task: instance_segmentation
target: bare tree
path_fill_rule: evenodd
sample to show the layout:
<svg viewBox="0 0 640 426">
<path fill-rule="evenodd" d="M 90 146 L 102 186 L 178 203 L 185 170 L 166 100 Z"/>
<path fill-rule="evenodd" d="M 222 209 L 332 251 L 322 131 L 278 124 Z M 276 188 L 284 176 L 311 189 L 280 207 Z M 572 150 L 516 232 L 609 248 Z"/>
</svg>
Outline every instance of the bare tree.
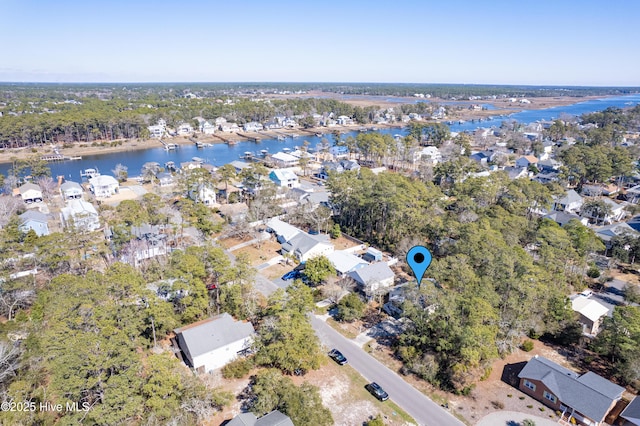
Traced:
<svg viewBox="0 0 640 426">
<path fill-rule="evenodd" d="M 8 383 L 10 378 L 14 377 L 20 365 L 20 359 L 21 351 L 19 345 L 11 344 L 10 342 L 0 341 L 0 389 L 5 388 Z"/>
<path fill-rule="evenodd" d="M 22 210 L 24 206 L 23 202 L 18 198 L 10 196 L 0 196 L 0 228 L 4 227 L 9 221 L 12 216 Z"/>
<path fill-rule="evenodd" d="M 42 176 L 37 179 L 37 183 L 40 187 L 42 191 L 43 195 L 46 200 L 50 200 L 55 195 L 57 188 L 57 182 L 53 180 L 50 176 Z"/>
<path fill-rule="evenodd" d="M 125 181 L 128 177 L 128 167 L 118 163 L 112 171 L 117 180 L 121 182 Z"/>
</svg>

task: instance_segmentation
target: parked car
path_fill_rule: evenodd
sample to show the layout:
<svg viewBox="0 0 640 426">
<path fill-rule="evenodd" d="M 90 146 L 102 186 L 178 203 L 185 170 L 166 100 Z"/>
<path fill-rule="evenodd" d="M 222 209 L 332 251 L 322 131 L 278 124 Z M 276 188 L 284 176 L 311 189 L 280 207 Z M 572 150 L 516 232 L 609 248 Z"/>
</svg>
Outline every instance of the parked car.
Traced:
<svg viewBox="0 0 640 426">
<path fill-rule="evenodd" d="M 344 365 L 348 362 L 346 358 L 341 352 L 336 349 L 332 349 L 328 354 L 330 358 L 331 358 L 337 363 L 340 365 Z"/>
<path fill-rule="evenodd" d="M 282 280 L 288 281 L 287 280 L 297 279 L 301 277 L 301 272 L 297 270 L 293 270 L 287 273 L 282 276 Z"/>
<path fill-rule="evenodd" d="M 386 401 L 389 397 L 387 393 L 382 389 L 382 387 L 375 382 L 373 382 L 364 386 L 373 396 L 375 396 L 378 400 L 382 401 Z"/>
<path fill-rule="evenodd" d="M 588 298 L 593 295 L 593 291 L 588 289 L 580 293 L 580 295 Z"/>
</svg>

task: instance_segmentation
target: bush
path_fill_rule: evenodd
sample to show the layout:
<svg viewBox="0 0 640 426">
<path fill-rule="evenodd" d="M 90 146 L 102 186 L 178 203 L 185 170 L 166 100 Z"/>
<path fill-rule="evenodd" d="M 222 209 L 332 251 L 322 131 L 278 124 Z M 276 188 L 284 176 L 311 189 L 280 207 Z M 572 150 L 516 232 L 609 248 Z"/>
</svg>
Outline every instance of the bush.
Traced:
<svg viewBox="0 0 640 426">
<path fill-rule="evenodd" d="M 505 405 L 500 401 L 491 401 L 492 406 L 496 409 L 500 409 L 500 410 L 504 409 Z"/>
<path fill-rule="evenodd" d="M 524 419 L 522 422 L 522 426 L 535 426 L 535 422 L 533 420 L 529 419 Z"/>
<path fill-rule="evenodd" d="M 337 239 L 341 237 L 341 229 L 339 225 L 336 222 L 330 230 L 330 237 L 333 239 Z"/>
<path fill-rule="evenodd" d="M 533 341 L 529 340 L 527 340 L 522 343 L 521 347 L 525 352 L 529 352 L 534 349 L 534 345 Z"/>
<path fill-rule="evenodd" d="M 597 266 L 593 265 L 594 266 L 590 266 L 587 272 L 587 276 L 594 279 L 599 278 L 601 274 L 599 269 Z"/>
<path fill-rule="evenodd" d="M 527 405 L 527 408 L 531 408 L 529 409 L 533 408 L 533 405 Z"/>
<path fill-rule="evenodd" d="M 385 424 L 380 414 L 379 413 L 376 417 L 366 422 L 365 423 L 366 426 L 384 426 Z"/>
<path fill-rule="evenodd" d="M 337 306 L 337 310 L 336 319 L 340 321 L 349 322 L 362 318 L 366 307 L 366 304 L 362 301 L 358 295 L 354 293 L 351 293 L 346 296 L 342 298 L 339 302 Z"/>
<path fill-rule="evenodd" d="M 241 378 L 247 375 L 251 370 L 254 366 L 253 358 L 239 358 L 226 365 L 222 369 L 222 374 L 224 378 L 229 379 L 233 378 L 236 379 Z"/>
</svg>

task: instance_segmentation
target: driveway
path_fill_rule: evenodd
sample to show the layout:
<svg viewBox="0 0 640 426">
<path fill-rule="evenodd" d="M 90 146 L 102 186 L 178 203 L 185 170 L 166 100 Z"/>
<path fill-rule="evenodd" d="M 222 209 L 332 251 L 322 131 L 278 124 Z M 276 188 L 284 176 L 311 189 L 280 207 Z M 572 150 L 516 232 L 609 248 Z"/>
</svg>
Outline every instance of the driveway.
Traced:
<svg viewBox="0 0 640 426">
<path fill-rule="evenodd" d="M 340 334 L 318 317 L 313 315 L 311 321 L 313 327 L 321 342 L 328 348 L 338 348 L 348 359 L 349 364 L 361 374 L 367 381 L 374 381 L 381 385 L 393 401 L 415 419 L 420 426 L 462 426 L 463 423 L 406 382 L 397 374 L 382 364 L 364 351 L 353 342 Z"/>
<path fill-rule="evenodd" d="M 486 416 L 479 421 L 475 426 L 519 426 L 523 420 L 528 419 L 533 420 L 536 426 L 558 426 L 557 422 L 537 416 L 517 412 L 505 411 L 493 413 Z"/>
</svg>

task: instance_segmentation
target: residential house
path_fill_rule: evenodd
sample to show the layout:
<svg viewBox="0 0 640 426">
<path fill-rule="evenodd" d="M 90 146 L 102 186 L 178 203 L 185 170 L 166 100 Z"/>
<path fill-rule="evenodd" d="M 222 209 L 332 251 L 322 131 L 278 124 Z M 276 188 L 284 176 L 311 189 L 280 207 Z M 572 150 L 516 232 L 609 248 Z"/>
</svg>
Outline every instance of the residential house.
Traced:
<svg viewBox="0 0 640 426">
<path fill-rule="evenodd" d="M 197 203 L 201 203 L 207 206 L 214 206 L 217 204 L 216 191 L 213 187 L 203 184 L 201 184 L 194 188 L 190 189 L 188 194 L 189 198 Z"/>
<path fill-rule="evenodd" d="M 528 156 L 523 156 L 517 159 L 515 163 L 517 167 L 528 167 L 531 165 L 537 165 L 539 159 L 532 155 L 526 155 Z"/>
<path fill-rule="evenodd" d="M 107 198 L 113 195 L 118 192 L 119 187 L 119 183 L 114 177 L 107 175 L 100 175 L 93 178 L 89 179 L 90 188 L 96 197 L 103 198 Z"/>
<path fill-rule="evenodd" d="M 227 122 L 226 121 L 222 123 L 219 126 L 220 131 L 227 133 L 238 132 L 240 131 L 240 128 L 237 123 Z"/>
<path fill-rule="evenodd" d="M 32 183 L 26 183 L 18 188 L 20 195 L 22 199 L 25 203 L 30 204 L 36 202 L 43 202 L 43 196 L 41 188 L 37 185 Z"/>
<path fill-rule="evenodd" d="M 325 256 L 334 251 L 334 246 L 329 241 L 327 236 L 314 235 L 310 235 L 304 232 L 299 232 L 282 245 L 282 252 L 293 255 L 296 258 L 302 263 L 304 263 L 311 258 L 318 256 L 325 255 Z"/>
<path fill-rule="evenodd" d="M 386 263 L 382 262 L 377 262 L 352 271 L 347 275 L 355 280 L 362 292 L 369 297 L 372 297 L 380 292 L 384 292 L 393 286 L 395 277 L 394 273 Z"/>
<path fill-rule="evenodd" d="M 340 158 L 344 158 L 348 156 L 349 155 L 349 151 L 347 147 L 345 146 L 333 146 L 329 148 L 329 152 L 333 157 L 337 159 Z"/>
<path fill-rule="evenodd" d="M 219 126 L 225 123 L 227 123 L 227 120 L 223 117 L 218 117 L 214 120 L 214 124 L 217 126 Z"/>
<path fill-rule="evenodd" d="M 131 243 L 129 252 L 124 260 L 137 267 L 142 260 L 148 259 L 167 254 L 168 252 L 168 247 L 166 243 L 167 235 L 162 232 L 164 228 L 159 225 L 152 225 L 145 223 L 140 226 L 131 226 L 131 234 L 134 239 Z"/>
<path fill-rule="evenodd" d="M 344 126 L 353 125 L 354 123 L 353 119 L 347 116 L 342 115 L 337 118 L 337 124 L 341 126 Z"/>
<path fill-rule="evenodd" d="M 577 215 L 571 213 L 567 213 L 563 211 L 553 211 L 543 217 L 544 219 L 548 219 L 556 222 L 559 226 L 563 227 L 572 220 L 576 220 L 582 224 L 586 226 L 588 222 L 588 220 Z"/>
<path fill-rule="evenodd" d="M 327 257 L 333 266 L 339 276 L 343 276 L 353 271 L 361 268 L 369 264 L 361 258 L 357 256 L 352 253 L 345 251 L 335 251 L 328 254 Z"/>
<path fill-rule="evenodd" d="M 595 184 L 591 185 L 583 185 L 582 190 L 582 195 L 587 196 L 609 196 L 617 194 L 619 191 L 619 187 L 613 184 L 609 185 L 601 184 Z"/>
<path fill-rule="evenodd" d="M 565 196 L 556 199 L 553 205 L 552 209 L 556 211 L 561 211 L 569 213 L 577 213 L 580 209 L 584 201 L 582 197 L 577 192 L 573 190 L 569 190 Z"/>
<path fill-rule="evenodd" d="M 156 125 L 154 125 L 148 126 L 149 133 L 151 138 L 156 138 L 160 139 L 161 138 L 165 135 L 166 131 L 166 121 L 163 119 L 159 119 Z"/>
<path fill-rule="evenodd" d="M 71 181 L 67 181 L 60 186 L 60 192 L 64 200 L 78 199 L 82 198 L 83 192 L 82 186 L 79 183 Z"/>
<path fill-rule="evenodd" d="M 192 126 L 188 123 L 181 123 L 176 130 L 177 135 L 182 136 L 189 136 L 193 134 L 194 130 Z"/>
<path fill-rule="evenodd" d="M 204 121 L 201 125 L 200 131 L 205 134 L 210 134 L 208 135 L 215 134 L 215 133 L 217 126 L 213 124 L 208 121 Z"/>
<path fill-rule="evenodd" d="M 368 247 L 366 251 L 363 255 L 362 257 L 364 261 L 371 262 L 378 262 L 382 261 L 383 257 L 383 253 L 379 250 L 376 249 L 372 247 Z"/>
<path fill-rule="evenodd" d="M 90 203 L 76 199 L 68 201 L 66 207 L 62 208 L 60 214 L 62 223 L 64 227 L 70 227 L 78 230 L 87 231 L 94 231 L 100 228 L 99 216 L 94 206 Z"/>
<path fill-rule="evenodd" d="M 553 159 L 544 159 L 546 160 L 539 161 L 536 165 L 537 168 L 542 172 L 557 172 L 562 165 L 563 164 Z"/>
<path fill-rule="evenodd" d="M 539 182 L 539 183 L 546 184 L 551 182 L 555 182 L 559 180 L 559 173 L 555 172 L 542 172 L 535 175 L 535 176 L 532 180 Z"/>
<path fill-rule="evenodd" d="M 589 207 L 583 207 L 580 212 L 581 216 L 593 221 L 598 224 L 610 224 L 621 220 L 626 214 L 623 204 L 619 204 L 609 198 L 603 197 L 598 199 L 608 208 L 609 212 L 601 212 L 599 208 Z"/>
<path fill-rule="evenodd" d="M 252 166 L 251 163 L 250 163 L 243 161 L 237 160 L 235 160 L 228 163 L 235 168 L 236 172 L 236 173 L 240 173 L 243 170 Z"/>
<path fill-rule="evenodd" d="M 270 157 L 272 162 L 279 168 L 287 168 L 296 166 L 299 162 L 299 158 L 283 152 L 279 152 L 274 154 Z"/>
<path fill-rule="evenodd" d="M 255 333 L 253 325 L 249 322 L 235 321 L 228 313 L 224 314 L 188 325 L 175 330 L 177 343 L 184 357 L 185 362 L 198 373 L 204 373 L 219 369 L 248 351 Z"/>
<path fill-rule="evenodd" d="M 623 222 L 624 223 L 616 223 L 608 225 L 594 229 L 596 234 L 605 244 L 607 250 L 611 248 L 613 244 L 613 239 L 616 237 L 620 237 L 626 235 L 636 238 L 640 237 L 640 232 L 637 231 L 628 224 Z"/>
<path fill-rule="evenodd" d="M 563 419 L 571 423 L 575 422 L 580 425 L 598 426 L 603 424 L 605 417 L 621 398 L 625 389 L 592 372 L 580 375 L 543 357 L 536 355 L 525 366 L 518 375 L 520 379 L 519 389 L 539 401 L 556 411 L 560 412 Z"/>
<path fill-rule="evenodd" d="M 26 233 L 32 230 L 39 236 L 49 235 L 48 222 L 48 216 L 36 210 L 28 210 L 19 216 L 20 221 L 19 230 L 22 232 Z"/>
<path fill-rule="evenodd" d="M 360 166 L 356 160 L 340 160 L 342 161 L 330 162 L 325 162 L 323 163 L 320 171 L 317 176 L 321 179 L 326 180 L 331 172 L 340 173 L 347 171 L 356 171 L 360 170 Z"/>
<path fill-rule="evenodd" d="M 636 396 L 625 408 L 619 416 L 627 421 L 632 425 L 640 426 L 640 397 Z"/>
<path fill-rule="evenodd" d="M 510 179 L 515 180 L 513 179 L 529 178 L 531 174 L 527 167 L 510 167 L 508 166 L 503 169 L 506 172 Z"/>
<path fill-rule="evenodd" d="M 156 176 L 160 187 L 165 187 L 173 185 L 175 182 L 172 174 L 167 172 L 161 172 Z"/>
<path fill-rule="evenodd" d="M 235 417 L 233 419 L 226 423 L 226 426 L 294 426 L 294 425 L 290 418 L 286 415 L 277 410 L 275 410 L 259 418 L 257 418 L 252 412 L 242 413 Z"/>
<path fill-rule="evenodd" d="M 292 188 L 296 188 L 300 186 L 300 183 L 297 175 L 290 169 L 274 169 L 269 174 L 269 179 L 273 182 L 279 187 Z"/>
<path fill-rule="evenodd" d="M 248 208 L 247 204 L 243 203 L 234 203 L 230 204 L 223 204 L 218 207 L 220 213 L 229 223 L 234 224 L 243 221 L 246 217 L 248 212 Z"/>
<path fill-rule="evenodd" d="M 633 187 L 626 190 L 627 201 L 631 203 L 636 204 L 640 201 L 640 185 L 638 185 Z"/>
<path fill-rule="evenodd" d="M 434 165 L 438 163 L 442 162 L 442 155 L 437 147 L 433 146 L 428 146 L 423 148 L 415 153 L 414 158 L 416 161 L 419 160 L 427 161 Z"/>
<path fill-rule="evenodd" d="M 589 298 L 580 294 L 573 298 L 572 303 L 572 309 L 580 315 L 579 322 L 582 325 L 584 334 L 588 336 L 594 337 L 598 334 L 603 318 L 609 313 L 609 309 L 594 299 Z"/>
<path fill-rule="evenodd" d="M 266 224 L 268 230 L 276 235 L 276 239 L 281 245 L 290 240 L 299 233 L 304 232 L 296 227 L 285 222 L 275 217 L 270 219 Z"/>
<path fill-rule="evenodd" d="M 261 123 L 257 122 L 248 122 L 243 125 L 243 130 L 247 132 L 256 132 L 261 131 L 263 130 L 263 126 Z"/>
</svg>

